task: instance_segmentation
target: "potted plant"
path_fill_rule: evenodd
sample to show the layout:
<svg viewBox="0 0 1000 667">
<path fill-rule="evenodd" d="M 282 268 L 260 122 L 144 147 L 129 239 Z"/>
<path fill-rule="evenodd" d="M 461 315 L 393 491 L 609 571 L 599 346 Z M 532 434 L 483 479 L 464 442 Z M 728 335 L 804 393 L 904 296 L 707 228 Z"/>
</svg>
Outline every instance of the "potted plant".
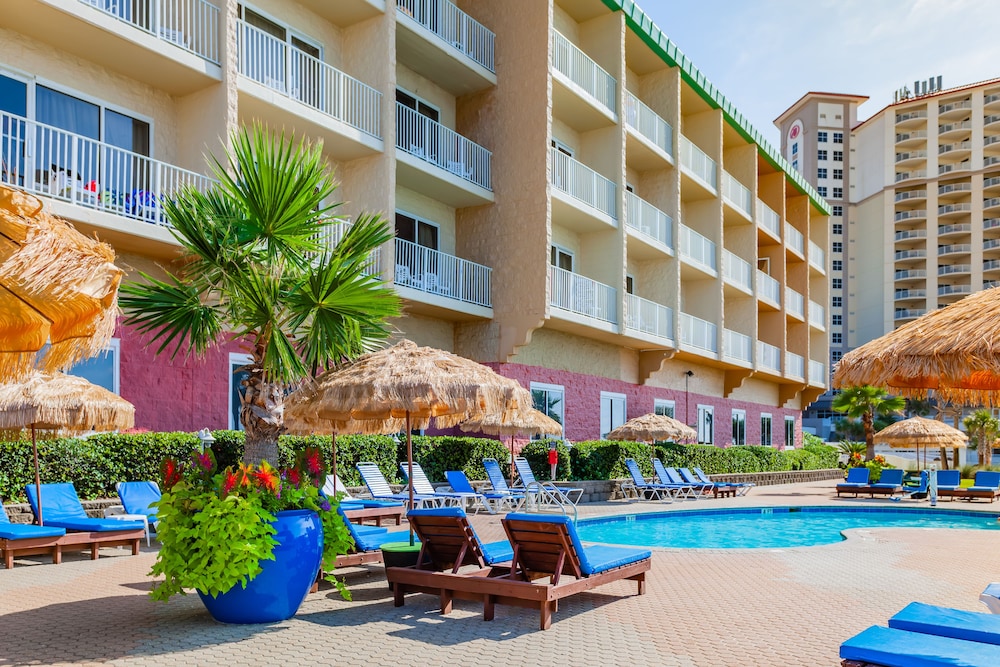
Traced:
<svg viewBox="0 0 1000 667">
<path fill-rule="evenodd" d="M 348 530 L 331 504 L 339 501 L 319 494 L 325 472 L 320 454 L 313 448 L 299 453 L 292 467 L 278 470 L 264 462 L 256 466 L 245 464 L 219 471 L 212 451 L 194 455 L 184 465 L 168 458 L 162 469 L 162 497 L 158 504 L 158 535 L 162 545 L 150 574 L 165 577 L 154 586 L 151 597 L 162 601 L 195 588 L 214 619 L 229 623 L 263 623 L 283 620 L 293 616 L 316 580 L 320 568 L 333 572 L 336 558 L 353 546 Z M 351 597 L 342 581 L 328 577 L 346 599 Z"/>
</svg>

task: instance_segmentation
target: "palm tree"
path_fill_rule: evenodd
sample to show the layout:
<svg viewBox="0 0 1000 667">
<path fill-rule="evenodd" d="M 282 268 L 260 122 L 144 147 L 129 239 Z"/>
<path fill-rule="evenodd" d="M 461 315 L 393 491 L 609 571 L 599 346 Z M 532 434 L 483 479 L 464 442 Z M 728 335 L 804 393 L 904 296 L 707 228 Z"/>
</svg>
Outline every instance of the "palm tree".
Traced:
<svg viewBox="0 0 1000 667">
<path fill-rule="evenodd" d="M 874 446 L 875 420 L 879 413 L 887 414 L 896 414 L 902 411 L 906 404 L 905 399 L 901 397 L 888 395 L 882 388 L 871 386 L 859 386 L 845 389 L 835 396 L 832 402 L 832 408 L 837 411 L 843 412 L 849 417 L 855 419 L 861 418 L 864 428 L 866 447 L 866 459 L 870 460 L 874 458 Z"/>
<path fill-rule="evenodd" d="M 913 417 L 915 416 L 926 417 L 931 414 L 935 407 L 935 403 L 934 399 L 928 398 L 924 399 L 916 398 L 907 398 L 905 412 L 907 417 Z"/>
<path fill-rule="evenodd" d="M 185 255 L 163 281 L 141 273 L 143 281 L 123 285 L 121 303 L 128 321 L 159 343 L 158 354 L 172 346 L 172 358 L 182 351 L 199 355 L 228 338 L 242 342 L 251 356 L 239 418 L 246 432 L 244 462 L 277 461 L 277 440 L 283 429 L 283 400 L 287 389 L 329 367 L 378 346 L 390 334 L 386 319 L 400 314 L 399 298 L 367 268 L 373 251 L 391 238 L 391 232 L 380 216 L 360 215 L 331 249 L 327 242 L 339 224 L 326 202 L 336 189 L 319 145 L 272 135 L 259 125 L 234 131 L 226 163 L 212 158 L 211 163 L 218 182 L 205 193 L 188 188 L 162 205 Z"/>
<path fill-rule="evenodd" d="M 993 443 L 1000 429 L 1000 421 L 995 418 L 989 410 L 979 409 L 963 420 L 963 424 L 976 440 L 977 450 L 980 466 L 989 468 L 992 464 L 992 455 Z"/>
</svg>

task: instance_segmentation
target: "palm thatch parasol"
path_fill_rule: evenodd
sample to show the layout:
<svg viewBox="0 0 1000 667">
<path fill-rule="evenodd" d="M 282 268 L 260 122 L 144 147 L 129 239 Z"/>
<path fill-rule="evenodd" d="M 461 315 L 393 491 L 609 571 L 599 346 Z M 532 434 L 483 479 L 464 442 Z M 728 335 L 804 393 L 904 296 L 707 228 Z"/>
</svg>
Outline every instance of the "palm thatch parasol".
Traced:
<svg viewBox="0 0 1000 667">
<path fill-rule="evenodd" d="M 924 398 L 931 389 L 940 400 L 964 405 L 997 405 L 1000 390 L 1000 288 L 991 288 L 974 294 L 944 308 L 932 311 L 846 354 L 837 364 L 832 385 L 837 388 L 865 385 L 889 387 L 895 392 L 915 398 Z"/>
<path fill-rule="evenodd" d="M 607 437 L 610 440 L 621 440 L 645 442 L 652 442 L 665 440 L 680 441 L 697 439 L 697 432 L 692 428 L 669 416 L 650 413 L 629 420 L 609 433 Z"/>
<path fill-rule="evenodd" d="M 460 429 L 465 432 L 476 433 L 481 433 L 498 436 L 509 435 L 511 460 L 510 467 L 510 483 L 512 487 L 515 474 L 514 457 L 514 436 L 519 435 L 560 435 L 564 429 L 560 423 L 536 409 L 532 409 L 506 415 L 495 413 L 468 420 L 460 425 Z"/>
<path fill-rule="evenodd" d="M 31 428 L 36 490 L 39 500 L 39 524 L 43 525 L 41 502 L 41 487 L 36 436 L 36 431 L 59 432 L 105 431 L 130 428 L 134 427 L 134 406 L 117 395 L 80 377 L 58 373 L 35 372 L 22 382 L 0 384 L 0 433 L 19 435 L 24 428 Z"/>
<path fill-rule="evenodd" d="M 948 447 L 955 448 L 965 446 L 968 440 L 967 434 L 946 424 L 941 421 L 917 416 L 896 422 L 874 434 L 875 442 L 885 443 L 892 447 L 924 447 L 924 466 L 926 469 L 926 446 Z"/>
</svg>

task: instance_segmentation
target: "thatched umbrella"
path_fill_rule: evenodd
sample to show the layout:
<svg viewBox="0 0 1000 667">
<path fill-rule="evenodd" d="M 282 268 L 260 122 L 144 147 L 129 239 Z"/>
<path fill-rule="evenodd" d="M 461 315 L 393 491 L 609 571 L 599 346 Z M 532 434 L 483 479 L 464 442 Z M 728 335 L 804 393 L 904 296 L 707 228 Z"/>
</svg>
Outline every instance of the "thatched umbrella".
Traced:
<svg viewBox="0 0 1000 667">
<path fill-rule="evenodd" d="M 461 430 L 465 432 L 478 433 L 500 436 L 509 435 L 511 460 L 510 469 L 510 483 L 512 487 L 515 473 L 514 458 L 514 436 L 519 435 L 560 435 L 564 429 L 560 423 L 536 409 L 532 409 L 506 415 L 495 413 L 468 420 L 460 425 Z"/>
<path fill-rule="evenodd" d="M 607 438 L 611 440 L 623 440 L 653 443 L 657 441 L 669 440 L 678 442 L 697 439 L 697 432 L 692 428 L 669 416 L 650 413 L 629 420 L 609 433 Z"/>
<path fill-rule="evenodd" d="M 531 407 L 531 394 L 513 380 L 503 377 L 483 365 L 448 352 L 419 346 L 406 339 L 396 345 L 364 355 L 340 368 L 322 373 L 313 385 L 302 388 L 306 419 L 327 421 L 337 433 L 353 427 L 360 433 L 397 433 L 401 419 L 406 433 L 410 503 L 413 508 L 412 453 L 411 430 L 426 428 L 432 423 L 439 428 L 452 427 L 467 419 L 493 413 L 508 415 Z"/>
<path fill-rule="evenodd" d="M 41 502 L 41 487 L 36 436 L 38 430 L 52 433 L 65 432 L 105 431 L 132 428 L 134 424 L 134 406 L 117 395 L 80 377 L 58 373 L 51 374 L 35 372 L 22 382 L 0 384 L 0 432 L 19 434 L 25 428 L 31 428 L 36 490 L 39 501 L 38 525 L 43 525 Z"/>
<path fill-rule="evenodd" d="M 940 421 L 917 416 L 907 419 L 898 421 L 881 430 L 874 436 L 876 442 L 886 443 L 891 447 L 924 447 L 924 466 L 926 469 L 926 446 L 948 447 L 955 448 L 965 446 L 968 440 L 967 434 Z"/>
<path fill-rule="evenodd" d="M 46 371 L 66 370 L 79 361 L 92 357 L 104 349 L 113 334 L 117 316 L 117 291 L 123 272 L 113 264 L 115 256 L 112 247 L 83 236 L 66 223 L 53 217 L 43 210 L 40 200 L 15 189 L 0 186 L 0 381 L 13 381 L 23 378 L 34 369 Z M 40 359 L 37 354 L 48 343 Z"/>
</svg>

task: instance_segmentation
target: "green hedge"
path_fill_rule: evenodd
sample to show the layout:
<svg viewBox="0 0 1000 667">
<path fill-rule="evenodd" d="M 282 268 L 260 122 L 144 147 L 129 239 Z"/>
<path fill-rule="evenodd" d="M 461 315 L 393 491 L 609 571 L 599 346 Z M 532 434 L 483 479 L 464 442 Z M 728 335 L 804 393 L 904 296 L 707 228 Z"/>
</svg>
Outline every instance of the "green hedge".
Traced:
<svg viewBox="0 0 1000 667">
<path fill-rule="evenodd" d="M 654 475 L 651 459 L 652 450 L 649 444 L 635 442 L 598 440 L 599 441 L 582 441 L 574 444 L 571 457 L 574 480 L 618 479 L 630 477 L 625 464 L 625 459 L 632 458 L 636 460 L 644 476 L 650 477 Z"/>
<path fill-rule="evenodd" d="M 413 438 L 415 460 L 419 461 L 424 471 L 432 482 L 446 482 L 445 472 L 451 470 L 463 470 L 469 479 L 478 480 L 486 479 L 486 473 L 483 464 L 483 458 L 494 458 L 504 464 L 510 460 L 509 448 L 497 440 L 469 437 L 443 436 L 422 436 Z M 405 461 L 405 449 L 398 460 Z"/>
<path fill-rule="evenodd" d="M 556 480 L 563 480 L 574 479 L 572 472 L 572 462 L 571 451 L 564 441 L 544 439 L 532 441 L 523 446 L 519 454 L 527 460 L 534 476 L 540 481 L 549 481 L 551 477 L 551 467 L 548 461 L 548 453 L 552 443 L 556 443 L 556 447 L 558 454 L 558 461 L 556 471 Z"/>
</svg>

